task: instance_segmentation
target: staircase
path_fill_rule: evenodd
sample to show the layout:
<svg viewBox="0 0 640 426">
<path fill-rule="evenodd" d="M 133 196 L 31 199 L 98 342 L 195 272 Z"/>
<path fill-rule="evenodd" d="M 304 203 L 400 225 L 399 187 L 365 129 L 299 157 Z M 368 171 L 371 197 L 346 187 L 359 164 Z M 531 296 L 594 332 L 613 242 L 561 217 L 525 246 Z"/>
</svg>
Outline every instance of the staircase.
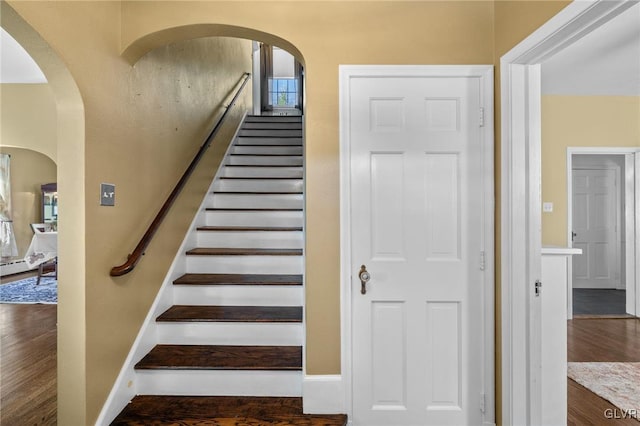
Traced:
<svg viewBox="0 0 640 426">
<path fill-rule="evenodd" d="M 302 415 L 303 309 L 303 153 L 301 116 L 247 116 L 234 141 L 209 195 L 203 226 L 197 226 L 193 239 L 197 244 L 186 252 L 186 273 L 173 282 L 173 305 L 156 318 L 157 343 L 135 366 L 137 395 L 113 421 L 114 425 L 184 424 L 189 425 L 346 425 L 346 415 Z"/>
</svg>

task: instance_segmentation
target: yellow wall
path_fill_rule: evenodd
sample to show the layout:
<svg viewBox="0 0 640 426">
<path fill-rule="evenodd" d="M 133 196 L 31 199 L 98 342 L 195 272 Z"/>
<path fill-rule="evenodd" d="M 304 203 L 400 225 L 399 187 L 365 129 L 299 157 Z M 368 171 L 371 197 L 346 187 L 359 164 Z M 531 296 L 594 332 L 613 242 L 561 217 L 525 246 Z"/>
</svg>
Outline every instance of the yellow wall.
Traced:
<svg viewBox="0 0 640 426">
<path fill-rule="evenodd" d="M 164 275 L 165 267 L 173 256 L 190 216 L 179 210 L 169 219 L 180 226 L 165 226 L 137 270 L 124 278 L 110 279 L 108 269 L 121 261 L 138 236 L 131 231 L 150 221 L 152 212 L 196 146 L 193 137 L 201 132 L 206 110 L 219 100 L 207 105 L 187 88 L 184 77 L 178 84 L 174 75 L 187 76 L 194 68 L 169 59 L 180 52 L 165 47 L 143 58 L 132 69 L 128 61 L 146 51 L 145 46 L 176 32 L 161 33 L 168 28 L 194 24 L 178 36 L 201 35 L 226 28 L 201 26 L 196 24 L 220 24 L 232 26 L 227 34 L 286 40 L 285 46 L 299 51 L 306 65 L 307 221 L 307 307 L 307 374 L 338 374 L 340 369 L 338 64 L 498 64 L 500 56 L 565 6 L 568 2 L 406 1 L 211 1 L 190 2 L 174 1 L 98 2 L 9 2 L 48 41 L 70 69 L 81 92 L 86 113 L 85 176 L 86 194 L 86 344 L 76 351 L 86 350 L 86 371 L 68 366 L 59 369 L 59 379 L 69 383 L 86 380 L 86 390 L 59 389 L 59 424 L 79 424 L 78 418 L 93 423 Z M 116 208 L 97 207 L 97 185 L 103 181 L 117 183 Z M 224 75 L 223 81 L 234 80 L 234 72 Z M 191 207 L 200 199 L 195 195 L 188 199 Z M 118 55 L 127 50 L 127 61 Z M 496 153 L 500 152 L 498 131 Z M 82 403 L 86 395 L 86 412 Z"/>
<path fill-rule="evenodd" d="M 57 161 L 57 136 L 56 125 L 57 117 L 55 99 L 49 84 L 0 84 L 0 145 L 4 146 L 24 148 L 43 153 L 53 160 Z"/>
<path fill-rule="evenodd" d="M 59 337 L 66 343 L 78 343 L 73 352 L 59 358 L 59 394 L 58 424 L 93 424 L 194 214 L 211 180 L 223 147 L 218 143 L 203 162 L 203 168 L 193 178 L 136 270 L 127 276 L 114 279 L 109 276 L 109 269 L 124 261 L 201 144 L 208 126 L 244 72 L 251 69 L 251 46 L 248 40 L 224 39 L 204 39 L 163 47 L 147 54 L 133 67 L 121 57 L 120 30 L 121 4 L 115 2 L 12 2 L 12 6 L 51 46 L 60 56 L 73 76 L 82 95 L 85 113 L 85 215 L 86 271 L 81 292 L 83 300 L 60 299 L 59 320 L 68 325 L 59 329 Z M 116 184 L 116 207 L 98 206 L 99 185 L 102 181 Z M 223 131 L 228 137 L 246 106 L 251 94 L 249 89 Z M 73 321 L 84 326 L 78 328 L 69 326 Z M 61 263 L 61 277 L 65 267 Z"/>
<path fill-rule="evenodd" d="M 640 97 L 628 96 L 571 96 L 547 95 L 542 97 L 542 199 L 546 202 L 553 202 L 554 208 L 552 213 L 542 213 L 542 242 L 546 245 L 567 245 L 567 171 L 566 164 L 568 147 L 636 147 L 640 148 Z"/>
<path fill-rule="evenodd" d="M 0 152 L 11 155 L 11 178 L 13 225 L 18 249 L 18 258 L 23 258 L 34 234 L 29 224 L 41 222 L 42 214 L 41 185 L 47 183 L 56 182 L 56 164 L 48 157 L 40 153 L 27 149 L 6 147 L 2 145 Z"/>
<path fill-rule="evenodd" d="M 489 64 L 493 62 L 492 48 L 493 6 L 491 2 L 257 2 L 192 2 L 186 8 L 182 2 L 163 2 L 128 2 L 123 5 L 123 47 L 127 47 L 142 37 L 168 28 L 207 22 L 228 24 L 272 34 L 288 41 L 301 52 L 306 66 L 306 190 L 307 234 L 306 260 L 307 374 L 340 374 L 340 335 L 339 180 L 338 65 L 343 64 Z"/>
</svg>

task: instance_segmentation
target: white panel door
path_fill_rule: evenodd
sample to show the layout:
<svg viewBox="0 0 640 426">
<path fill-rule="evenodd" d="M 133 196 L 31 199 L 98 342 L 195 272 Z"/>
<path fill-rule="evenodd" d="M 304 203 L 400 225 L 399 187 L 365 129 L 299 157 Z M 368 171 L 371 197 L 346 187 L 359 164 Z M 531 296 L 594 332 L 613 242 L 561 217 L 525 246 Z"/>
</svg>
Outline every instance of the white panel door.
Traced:
<svg viewBox="0 0 640 426">
<path fill-rule="evenodd" d="M 375 78 L 352 79 L 350 96 L 352 268 L 353 425 L 467 425 L 482 424 L 481 402 L 483 362 L 483 273 L 481 269 L 483 192 L 482 155 L 479 119 L 480 86 L 477 78 Z M 364 264 L 371 277 L 363 295 L 358 273 Z"/>
<path fill-rule="evenodd" d="M 573 258 L 573 288 L 607 288 L 614 289 L 619 286 L 620 276 L 617 242 L 617 191 L 616 172 L 612 169 L 603 169 L 597 170 L 581 169 L 572 171 L 573 187 L 573 217 L 574 247 L 582 249 L 583 254 Z"/>
</svg>

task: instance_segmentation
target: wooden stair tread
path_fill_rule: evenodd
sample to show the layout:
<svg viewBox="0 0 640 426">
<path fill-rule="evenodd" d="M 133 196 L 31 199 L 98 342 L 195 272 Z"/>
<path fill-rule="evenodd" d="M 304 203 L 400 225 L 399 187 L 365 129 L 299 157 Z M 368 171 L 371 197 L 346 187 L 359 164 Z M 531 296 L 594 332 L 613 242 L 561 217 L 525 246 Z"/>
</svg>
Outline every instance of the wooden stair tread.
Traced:
<svg viewBox="0 0 640 426">
<path fill-rule="evenodd" d="M 200 273 L 188 273 L 174 280 L 173 284 L 178 285 L 288 285 L 302 285 L 303 280 L 302 275 L 268 274 L 222 274 Z"/>
<path fill-rule="evenodd" d="M 245 157 L 249 156 L 252 157 L 298 157 L 302 158 L 302 154 L 291 154 L 271 153 L 232 153 L 234 154 L 230 154 L 230 156 L 234 156 Z"/>
<path fill-rule="evenodd" d="M 269 167 L 278 168 L 291 167 L 302 168 L 302 165 L 282 164 L 225 164 L 225 167 Z"/>
<path fill-rule="evenodd" d="M 188 369 L 207 370 L 277 370 L 298 371 L 302 369 L 302 346 L 251 346 L 229 345 L 157 345 L 135 365 L 135 369 L 155 370 L 159 369 L 180 370 Z"/>
<path fill-rule="evenodd" d="M 222 190 L 216 190 L 212 192 L 215 194 L 223 194 L 246 195 L 300 195 L 304 193 L 298 190 L 284 191 L 244 191 Z"/>
<path fill-rule="evenodd" d="M 262 231 L 269 232 L 276 231 L 288 232 L 292 231 L 293 232 L 301 231 L 304 229 L 301 227 L 258 227 L 236 226 L 202 226 L 197 228 L 198 231 L 214 231 L 245 232 Z"/>
<path fill-rule="evenodd" d="M 232 208 L 223 208 L 218 207 L 214 208 L 206 208 L 206 211 L 225 211 L 248 212 L 267 211 L 271 212 L 286 211 L 302 211 L 302 208 L 240 208 L 236 207 Z"/>
<path fill-rule="evenodd" d="M 291 134 L 267 134 L 267 132 L 284 132 L 281 130 L 268 131 L 260 130 L 241 130 L 238 137 L 247 138 L 262 138 L 260 139 L 269 138 L 284 138 L 282 139 L 291 138 L 302 138 L 301 133 Z M 265 132 L 261 134 L 251 134 L 246 132 Z M 294 130 L 290 132 L 302 132 L 300 131 Z"/>
<path fill-rule="evenodd" d="M 218 255 L 237 256 L 299 256 L 303 254 L 303 249 L 264 248 L 223 248 L 201 247 L 197 247 L 186 252 L 187 255 L 201 255 L 205 256 L 209 255 L 214 256 Z"/>
<path fill-rule="evenodd" d="M 266 144 L 268 145 L 262 144 L 243 144 L 237 143 L 233 145 L 236 147 L 258 147 L 262 148 L 267 147 L 267 148 L 276 147 L 284 147 L 288 148 L 293 147 L 301 147 L 304 145 L 302 144 L 295 144 L 297 145 L 289 144 Z"/>
<path fill-rule="evenodd" d="M 211 306 L 189 305 L 174 305 L 158 317 L 155 321 L 164 322 L 237 322 L 260 323 L 302 323 L 302 306 Z"/>
<path fill-rule="evenodd" d="M 194 396 L 171 396 L 139 395 L 134 398 L 116 418 L 112 424 L 121 426 L 138 425 L 156 425 L 177 424 L 190 426 L 205 425 L 233 426 L 238 425 L 275 425 L 286 426 L 290 425 L 327 426 L 347 426 L 347 416 L 343 414 L 303 415 L 302 398 L 280 397 Z"/>
<path fill-rule="evenodd" d="M 266 120 L 279 119 L 283 120 L 288 119 L 296 119 L 301 120 L 303 116 L 300 112 L 295 114 L 278 115 L 258 114 L 249 114 L 245 117 L 247 121 L 256 120 Z"/>
<path fill-rule="evenodd" d="M 235 191 L 217 190 L 212 193 L 223 195 L 221 194 L 230 195 L 303 195 L 303 191 L 294 191 L 296 190 L 288 191 Z"/>
<path fill-rule="evenodd" d="M 239 176 L 223 176 L 219 179 L 230 180 L 285 180 L 304 180 L 300 177 L 293 177 L 273 176 L 263 176 L 265 177 L 257 176 L 245 176 L 247 177 Z"/>
</svg>

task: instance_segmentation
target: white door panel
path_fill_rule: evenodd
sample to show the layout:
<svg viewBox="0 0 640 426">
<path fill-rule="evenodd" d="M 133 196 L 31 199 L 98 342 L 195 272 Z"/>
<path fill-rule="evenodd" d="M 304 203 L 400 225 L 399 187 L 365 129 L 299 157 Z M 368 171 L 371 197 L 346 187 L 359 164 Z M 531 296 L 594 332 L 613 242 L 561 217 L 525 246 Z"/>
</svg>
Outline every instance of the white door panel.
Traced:
<svg viewBox="0 0 640 426">
<path fill-rule="evenodd" d="M 479 80 L 471 78 L 367 78 L 352 81 L 350 96 L 352 265 L 353 383 L 353 425 L 444 425 L 481 424 L 480 396 L 483 391 L 483 274 L 481 270 L 483 192 L 482 153 L 479 122 L 480 98 Z M 365 265 L 371 276 L 364 295 L 357 275 L 361 265 Z"/>
<path fill-rule="evenodd" d="M 615 170 L 609 169 L 592 170 L 587 168 L 572 171 L 573 187 L 573 225 L 574 239 L 573 246 L 583 250 L 583 254 L 575 257 L 573 267 L 573 288 L 618 288 L 620 279 L 618 251 L 617 244 L 617 195 L 618 187 Z"/>
</svg>

